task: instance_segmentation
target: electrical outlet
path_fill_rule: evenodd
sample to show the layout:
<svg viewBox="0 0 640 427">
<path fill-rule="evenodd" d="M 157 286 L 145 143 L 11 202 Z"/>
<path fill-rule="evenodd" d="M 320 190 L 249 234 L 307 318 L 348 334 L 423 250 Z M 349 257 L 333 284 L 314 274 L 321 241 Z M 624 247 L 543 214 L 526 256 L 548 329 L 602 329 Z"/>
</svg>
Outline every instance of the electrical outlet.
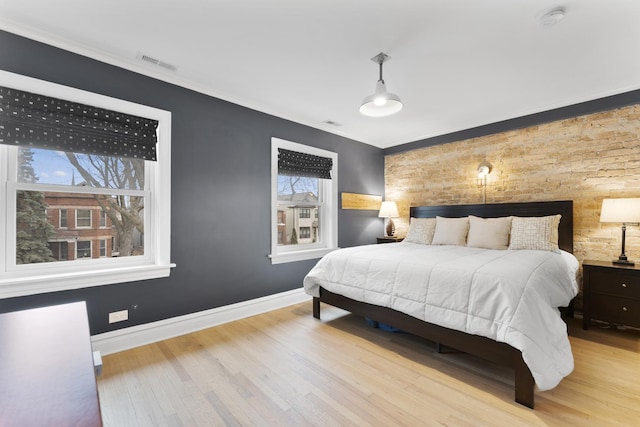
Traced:
<svg viewBox="0 0 640 427">
<path fill-rule="evenodd" d="M 120 310 L 122 311 L 113 312 L 109 313 L 109 324 L 128 320 L 128 310 Z"/>
</svg>

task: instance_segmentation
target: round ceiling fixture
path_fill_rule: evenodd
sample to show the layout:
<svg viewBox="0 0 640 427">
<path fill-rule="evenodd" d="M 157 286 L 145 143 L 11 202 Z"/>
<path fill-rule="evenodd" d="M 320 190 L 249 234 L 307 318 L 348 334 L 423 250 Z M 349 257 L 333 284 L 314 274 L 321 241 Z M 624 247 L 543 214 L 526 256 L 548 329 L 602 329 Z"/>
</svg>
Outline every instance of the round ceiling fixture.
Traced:
<svg viewBox="0 0 640 427">
<path fill-rule="evenodd" d="M 557 7 L 547 12 L 539 18 L 539 23 L 544 26 L 551 26 L 556 24 L 562 20 L 565 17 L 566 11 L 564 7 Z"/>
</svg>

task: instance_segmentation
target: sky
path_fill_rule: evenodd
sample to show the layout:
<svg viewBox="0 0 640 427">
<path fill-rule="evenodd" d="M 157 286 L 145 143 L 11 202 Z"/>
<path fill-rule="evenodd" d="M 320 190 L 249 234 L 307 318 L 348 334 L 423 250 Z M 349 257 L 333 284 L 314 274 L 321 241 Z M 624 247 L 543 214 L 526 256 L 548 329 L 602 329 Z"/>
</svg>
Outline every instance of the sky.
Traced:
<svg viewBox="0 0 640 427">
<path fill-rule="evenodd" d="M 71 185 L 74 168 L 61 151 L 37 149 L 32 149 L 33 155 L 33 160 L 32 165 L 36 175 L 39 178 L 38 183 L 45 184 L 50 184 Z M 80 177 L 76 175 L 76 181 Z"/>
</svg>

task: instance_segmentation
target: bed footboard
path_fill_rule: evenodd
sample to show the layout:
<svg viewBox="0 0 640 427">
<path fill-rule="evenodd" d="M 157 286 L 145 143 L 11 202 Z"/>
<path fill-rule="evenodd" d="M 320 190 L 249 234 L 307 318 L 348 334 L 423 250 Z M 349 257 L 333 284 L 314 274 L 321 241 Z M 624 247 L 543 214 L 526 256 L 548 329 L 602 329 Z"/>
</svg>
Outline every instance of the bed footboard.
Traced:
<svg viewBox="0 0 640 427">
<path fill-rule="evenodd" d="M 499 343 L 488 338 L 469 334 L 428 323 L 391 309 L 357 301 L 325 290 L 320 288 L 320 297 L 313 297 L 313 317 L 320 320 L 320 303 L 323 302 L 365 317 L 373 318 L 377 321 L 392 325 L 399 329 L 446 346 L 481 358 L 501 365 L 514 368 L 515 392 L 515 402 L 532 409 L 534 408 L 534 388 L 535 384 L 532 374 L 522 358 L 521 352 L 505 343 Z"/>
</svg>

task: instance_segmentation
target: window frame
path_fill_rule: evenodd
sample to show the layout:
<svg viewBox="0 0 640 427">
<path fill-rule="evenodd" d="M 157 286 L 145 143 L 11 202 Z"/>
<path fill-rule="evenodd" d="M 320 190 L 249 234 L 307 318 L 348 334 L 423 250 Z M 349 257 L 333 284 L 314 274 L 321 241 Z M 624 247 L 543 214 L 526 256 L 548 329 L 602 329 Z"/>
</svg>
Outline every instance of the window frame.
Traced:
<svg viewBox="0 0 640 427">
<path fill-rule="evenodd" d="M 68 229 L 68 209 L 64 208 L 59 208 L 58 211 L 59 218 L 58 219 L 59 225 L 58 229 Z M 64 226 L 63 223 L 63 221 L 64 222 Z M 63 220 L 64 217 L 64 221 Z"/>
<path fill-rule="evenodd" d="M 78 229 L 91 229 L 93 221 L 92 220 L 92 209 L 84 208 L 76 208 L 75 211 L 75 228 Z M 80 211 L 84 211 L 88 212 L 88 216 L 89 224 L 87 225 L 80 225 L 79 223 L 79 219 L 86 220 L 84 216 L 80 217 L 79 215 Z"/>
<path fill-rule="evenodd" d="M 320 258 L 338 248 L 338 153 L 278 138 L 272 136 L 271 143 L 271 252 L 269 256 L 272 264 L 276 264 Z M 278 246 L 278 152 L 279 148 L 325 157 L 332 159 L 331 180 L 320 179 L 319 193 L 321 204 L 319 208 L 320 234 L 320 242 L 309 244 Z"/>
<path fill-rule="evenodd" d="M 75 245 L 75 260 L 86 259 L 93 259 L 93 241 L 91 240 L 76 240 Z M 78 256 L 79 250 L 79 244 L 82 243 L 88 243 L 88 250 L 89 256 L 87 257 L 80 257 Z"/>
<path fill-rule="evenodd" d="M 15 195 L 18 185 L 15 181 L 17 165 L 17 147 L 0 144 L 0 200 L 6 202 L 0 210 L 0 243 L 0 267 L 0 298 L 6 298 L 150 279 L 169 276 L 174 264 L 170 262 L 171 206 L 171 112 L 135 103 L 0 70 L 0 85 L 138 116 L 158 120 L 157 162 L 145 161 L 147 188 L 150 196 L 145 201 L 145 211 L 149 210 L 149 222 L 145 222 L 145 256 L 123 257 L 116 260 L 107 258 L 77 261 L 30 264 L 13 266 L 9 258 L 12 254 L 15 265 Z M 51 191 L 67 191 L 69 187 L 53 185 Z M 109 189 L 94 189 L 99 192 Z"/>
</svg>

